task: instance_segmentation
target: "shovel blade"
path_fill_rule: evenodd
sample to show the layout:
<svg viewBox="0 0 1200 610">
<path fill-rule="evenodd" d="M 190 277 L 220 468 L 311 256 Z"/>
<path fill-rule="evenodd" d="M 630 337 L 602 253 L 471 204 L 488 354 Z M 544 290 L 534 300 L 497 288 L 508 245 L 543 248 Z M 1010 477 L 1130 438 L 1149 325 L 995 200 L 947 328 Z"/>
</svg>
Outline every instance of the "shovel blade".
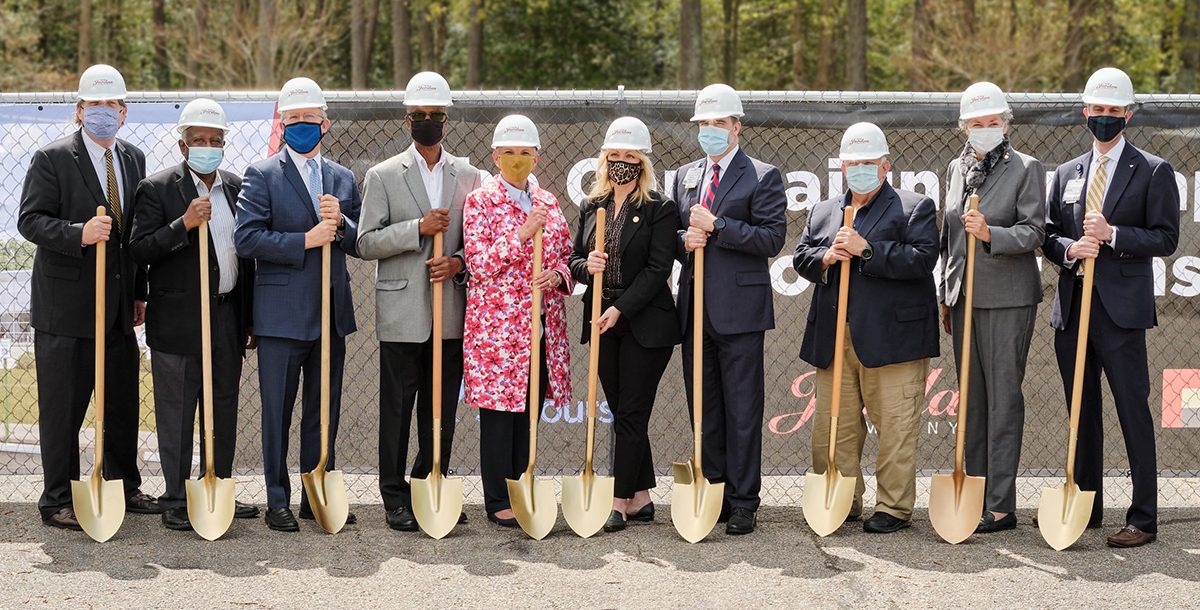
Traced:
<svg viewBox="0 0 1200 610">
<path fill-rule="evenodd" d="M 426 534 L 435 539 L 440 539 L 448 535 L 458 522 L 462 510 L 463 496 L 463 483 L 461 477 L 448 478 L 435 471 L 426 478 L 411 478 L 411 497 L 412 509 L 419 526 Z"/>
<path fill-rule="evenodd" d="M 348 516 L 349 510 L 342 470 L 327 471 L 318 469 L 301 475 L 302 482 L 315 520 L 327 533 L 334 534 L 342 529 Z"/>
<path fill-rule="evenodd" d="M 1057 551 L 1062 551 L 1075 543 L 1085 530 L 1091 514 L 1095 496 L 1095 491 L 1082 491 L 1072 484 L 1067 482 L 1062 488 L 1049 487 L 1043 488 L 1038 511 L 1038 524 L 1039 530 L 1046 542 Z"/>
<path fill-rule="evenodd" d="M 511 505 L 520 526 L 533 539 L 540 540 L 549 534 L 557 519 L 557 505 L 553 483 L 548 480 L 539 480 L 527 471 L 516 481 L 510 479 L 506 481 Z"/>
<path fill-rule="evenodd" d="M 815 533 L 823 537 L 831 535 L 845 522 L 852 506 L 856 480 L 845 477 L 832 466 L 827 474 L 806 473 L 802 501 L 803 514 L 806 522 Z"/>
<path fill-rule="evenodd" d="M 584 538 L 592 536 L 602 528 L 612 510 L 615 480 L 611 477 L 592 475 L 562 477 L 562 506 L 563 514 L 568 524 L 575 533 Z"/>
<path fill-rule="evenodd" d="M 696 543 L 704 539 L 712 530 L 716 524 L 721 511 L 724 494 L 724 483 L 712 483 L 698 473 L 693 464 L 689 463 L 673 463 L 672 467 L 675 475 L 675 483 L 672 490 L 671 514 L 673 523 L 678 533 L 689 543 Z"/>
<path fill-rule="evenodd" d="M 235 481 L 231 479 L 222 479 L 213 477 L 210 484 L 206 479 L 188 480 L 185 484 L 188 517 L 194 531 L 206 540 L 213 541 L 223 536 L 230 526 L 234 517 L 235 507 Z"/>
<path fill-rule="evenodd" d="M 931 478 L 931 487 L 929 505 L 929 518 L 937 534 L 948 543 L 957 544 L 967 539 L 977 528 L 982 516 L 986 478 L 976 476 L 962 476 L 961 488 L 956 486 L 954 474 L 934 474 Z"/>
<path fill-rule="evenodd" d="M 106 542 L 121 528 L 125 513 L 125 500 L 123 482 L 119 480 L 106 481 L 95 477 L 84 480 L 71 482 L 73 510 L 82 529 L 93 539 L 98 542 Z"/>
</svg>

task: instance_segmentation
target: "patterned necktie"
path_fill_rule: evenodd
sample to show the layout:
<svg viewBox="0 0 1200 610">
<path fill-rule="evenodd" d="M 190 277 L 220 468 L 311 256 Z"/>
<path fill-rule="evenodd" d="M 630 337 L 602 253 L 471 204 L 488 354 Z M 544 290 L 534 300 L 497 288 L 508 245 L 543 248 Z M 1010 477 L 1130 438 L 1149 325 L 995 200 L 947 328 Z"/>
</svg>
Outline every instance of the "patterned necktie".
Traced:
<svg viewBox="0 0 1200 610">
<path fill-rule="evenodd" d="M 714 164 L 712 168 L 712 176 L 709 187 L 702 202 L 704 208 L 711 210 L 715 202 L 716 195 L 720 181 L 720 168 L 719 164 Z"/>
<path fill-rule="evenodd" d="M 1101 155 L 1098 159 L 1098 167 L 1090 182 L 1086 202 L 1086 207 L 1088 212 L 1093 212 L 1100 213 L 1102 210 L 1106 184 L 1108 176 L 1108 172 L 1106 165 L 1109 159 L 1106 155 Z"/>
<path fill-rule="evenodd" d="M 104 156 L 106 164 L 107 182 L 107 200 L 113 220 L 113 225 L 117 236 L 122 235 L 123 216 L 120 201 L 120 197 L 119 188 L 116 176 L 111 148 L 105 150 Z"/>
<path fill-rule="evenodd" d="M 316 159 L 309 159 L 306 164 L 309 170 L 308 190 L 312 200 L 312 204 L 319 218 L 320 216 L 320 209 L 319 198 L 322 192 L 322 180 Z"/>
</svg>

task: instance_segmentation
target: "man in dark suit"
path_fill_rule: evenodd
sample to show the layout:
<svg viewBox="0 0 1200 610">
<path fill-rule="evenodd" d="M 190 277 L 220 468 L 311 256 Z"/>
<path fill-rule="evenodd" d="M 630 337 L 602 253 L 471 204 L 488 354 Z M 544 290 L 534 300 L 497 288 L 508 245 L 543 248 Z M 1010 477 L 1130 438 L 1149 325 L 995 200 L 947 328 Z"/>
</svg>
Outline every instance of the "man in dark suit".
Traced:
<svg viewBox="0 0 1200 610">
<path fill-rule="evenodd" d="M 841 398 L 836 461 L 840 473 L 857 481 L 850 517 L 855 521 L 862 513 L 863 479 L 859 462 L 866 434 L 863 407 L 878 431 L 877 500 L 874 515 L 863 524 L 864 531 L 887 534 L 909 527 L 916 494 L 915 463 L 919 421 L 930 357 L 939 355 L 936 289 L 932 273 L 940 253 L 935 204 L 929 197 L 893 188 L 884 181 L 891 168 L 884 132 L 871 123 L 859 123 L 848 128 L 842 139 L 840 156 L 849 192 L 814 205 L 792 262 L 797 272 L 815 286 L 799 357 L 817 368 L 817 409 L 812 432 L 813 469 L 823 474 L 828 467 L 831 396 L 840 387 Z M 841 262 L 851 260 L 843 373 L 841 380 L 834 380 L 831 368 L 834 352 Z M 847 205 L 855 209 L 853 228 L 843 227 L 843 215 Z"/>
<path fill-rule="evenodd" d="M 279 153 L 246 168 L 237 205 L 235 240 L 238 255 L 256 260 L 257 269 L 253 299 L 254 332 L 257 339 L 262 412 L 264 471 L 268 494 L 267 526 L 276 531 L 298 531 L 298 524 L 289 506 L 290 490 L 287 463 L 287 439 L 301 371 L 304 377 L 300 453 L 301 472 L 307 472 L 316 467 L 320 452 L 320 410 L 322 245 L 332 243 L 331 276 L 330 428 L 328 469 L 333 469 L 345 350 L 345 337 L 356 329 L 345 255 L 356 256 L 357 221 L 362 201 L 352 171 L 321 156 L 320 140 L 330 127 L 323 95 L 318 85 L 309 78 L 294 78 L 285 84 L 277 101 L 286 145 Z M 313 519 L 307 496 L 301 491 L 300 518 Z M 352 513 L 345 523 L 357 522 Z"/>
<path fill-rule="evenodd" d="M 786 236 L 786 197 L 779 169 L 749 157 L 740 148 L 742 105 L 737 93 L 725 84 L 712 84 L 700 92 L 692 121 L 699 124 L 699 142 L 707 157 L 677 169 L 674 190 L 683 229 L 680 233 L 676 256 L 683 266 L 679 279 L 677 310 L 683 336 L 683 369 L 690 402 L 692 378 L 691 287 L 692 273 L 691 252 L 705 246 L 705 308 L 703 358 L 703 469 L 708 479 L 726 482 L 721 520 L 727 521 L 727 535 L 750 534 L 756 527 L 756 512 L 760 502 L 762 425 L 765 397 L 764 364 L 764 332 L 775 327 L 769 261 L 782 249 Z"/>
<path fill-rule="evenodd" d="M 1079 321 L 1082 259 L 1094 258 L 1094 284 L 1083 385 L 1075 476 L 1080 489 L 1097 491 L 1089 527 L 1100 527 L 1102 518 L 1103 442 L 1101 372 L 1108 378 L 1128 455 L 1134 495 L 1123 528 L 1106 540 L 1113 547 L 1136 547 L 1155 540 L 1157 529 L 1157 475 L 1154 427 L 1148 404 L 1150 386 L 1145 330 L 1156 325 L 1152 257 L 1172 255 L 1177 247 L 1179 228 L 1179 201 L 1174 172 L 1170 164 L 1127 143 L 1122 133 L 1135 101 L 1131 81 L 1125 73 L 1115 68 L 1102 68 L 1090 77 L 1083 96 L 1083 113 L 1095 140 L 1091 151 L 1058 167 L 1048 192 L 1046 234 L 1043 251 L 1047 259 L 1061 267 L 1051 320 L 1055 332 L 1055 348 L 1068 406 L 1071 399 Z"/>
<path fill-rule="evenodd" d="M 196 99 L 183 108 L 178 125 L 180 151 L 185 161 L 146 178 L 138 187 L 130 248 L 137 263 L 148 266 L 149 286 L 146 317 L 146 340 L 152 351 L 152 367 L 159 450 L 166 490 L 159 499 L 164 527 L 175 530 L 191 530 L 186 505 L 185 482 L 191 474 L 193 426 L 202 395 L 202 372 L 198 227 L 207 221 L 209 230 L 210 307 L 215 474 L 221 478 L 230 478 L 235 448 L 239 389 L 244 349 L 253 348 L 251 302 L 254 273 L 254 261 L 238 257 L 233 244 L 235 208 L 241 177 L 219 169 L 227 126 L 223 109 L 214 100 Z M 237 502 L 235 517 L 256 518 L 259 509 Z M 200 455 L 205 456 L 205 439 L 202 433 Z"/>
<path fill-rule="evenodd" d="M 81 530 L 73 512 L 70 481 L 80 478 L 78 437 L 94 387 L 95 291 L 96 248 L 106 247 L 106 414 L 104 430 L 104 478 L 123 480 L 128 512 L 159 513 L 157 501 L 139 490 L 141 479 L 137 464 L 139 409 L 139 352 L 134 330 L 144 318 L 145 271 L 136 265 L 128 249 L 135 186 L 144 177 L 144 155 L 139 149 L 115 137 L 127 114 L 123 76 L 112 66 L 95 65 L 81 76 L 75 120 L 83 128 L 35 152 L 23 186 L 18 223 L 19 233 L 37 246 L 32 276 L 31 321 L 35 331 L 35 351 L 39 406 L 39 436 L 45 486 L 37 505 L 46 526 Z M 97 206 L 106 207 L 107 216 L 96 217 Z"/>
</svg>

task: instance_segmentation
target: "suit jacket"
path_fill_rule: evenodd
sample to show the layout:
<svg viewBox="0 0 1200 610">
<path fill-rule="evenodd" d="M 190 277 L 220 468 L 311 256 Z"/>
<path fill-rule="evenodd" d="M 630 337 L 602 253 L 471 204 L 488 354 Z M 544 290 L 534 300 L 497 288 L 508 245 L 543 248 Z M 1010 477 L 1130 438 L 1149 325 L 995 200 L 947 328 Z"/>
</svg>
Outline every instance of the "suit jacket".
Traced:
<svg viewBox="0 0 1200 610">
<path fill-rule="evenodd" d="M 1130 329 L 1146 329 L 1157 325 L 1152 257 L 1173 255 L 1178 242 L 1180 215 L 1179 196 L 1173 169 L 1165 160 L 1142 151 L 1126 141 L 1122 154 L 1115 167 L 1102 209 L 1103 215 L 1116 229 L 1115 245 L 1102 245 L 1095 264 L 1095 286 L 1099 293 L 1101 305 L 1119 327 Z M 1059 166 L 1054 173 L 1047 199 L 1046 238 L 1042 248 L 1046 258 L 1061 267 L 1051 320 L 1055 329 L 1064 330 L 1071 310 L 1076 269 L 1081 261 L 1065 264 L 1067 248 L 1081 236 L 1092 155 L 1091 151 Z M 1081 178 L 1083 187 L 1077 201 L 1064 200 L 1068 181 Z"/>
<path fill-rule="evenodd" d="M 304 249 L 305 233 L 320 221 L 299 171 L 285 148 L 277 154 L 248 166 L 243 177 L 237 207 L 236 248 L 240 256 L 255 259 L 257 266 L 253 296 L 254 335 L 308 341 L 320 338 L 322 248 Z M 332 331 L 343 337 L 357 330 L 345 255 L 356 256 L 357 221 L 361 204 L 358 187 L 350 170 L 325 157 L 321 164 L 324 193 L 338 197 L 345 221 L 343 234 L 331 246 Z"/>
<path fill-rule="evenodd" d="M 705 313 L 714 330 L 722 334 L 759 332 L 774 328 L 773 299 L 768 259 L 778 254 L 786 239 L 786 196 L 779 169 L 748 156 L 739 148 L 721 179 L 712 212 L 726 221 L 726 228 L 714 239 L 710 239 L 705 250 Z M 686 332 L 691 298 L 692 257 L 684 251 L 682 237 L 689 224 L 691 207 L 697 205 L 704 185 L 685 186 L 685 176 L 691 168 L 704 168 L 707 158 L 680 167 L 676 172 L 674 192 L 677 198 L 681 229 L 677 241 L 676 256 L 682 265 L 678 286 L 677 311 L 681 332 Z"/>
<path fill-rule="evenodd" d="M 886 182 L 865 209 L 858 231 L 873 248 L 871 260 L 852 258 L 847 317 L 854 348 L 861 362 L 870 368 L 937 356 L 939 352 L 937 301 L 932 271 L 938 259 L 938 236 L 935 205 L 931 199 L 916 193 L 894 189 Z M 800 275 L 815 285 L 800 353 L 803 360 L 819 368 L 829 368 L 834 352 L 840 262 L 822 271 L 822 259 L 843 223 L 843 211 L 850 198 L 848 193 L 843 197 L 825 200 L 813 207 L 794 257 L 794 267 Z"/>
<path fill-rule="evenodd" d="M 136 262 L 147 267 L 149 286 L 146 316 L 146 340 L 152 349 L 174 354 L 197 355 L 201 353 L 200 284 L 198 264 L 199 252 L 199 229 L 186 230 L 182 217 L 192 200 L 198 197 L 193 175 L 185 162 L 145 178 L 138 186 L 131 247 Z M 252 297 L 255 268 L 253 259 L 239 258 L 237 282 L 228 295 L 238 312 L 238 322 L 243 336 L 248 335 L 252 325 Z M 230 213 L 234 214 L 241 183 L 240 176 L 218 169 Z M 220 269 L 210 235 L 208 255 L 210 298 L 217 297 L 220 284 Z"/>
<path fill-rule="evenodd" d="M 681 343 L 681 335 L 668 281 L 673 267 L 679 227 L 677 204 L 655 192 L 641 206 L 627 209 L 619 244 L 605 244 L 610 261 L 620 260 L 624 292 L 612 303 L 629 322 L 635 340 L 645 348 L 668 347 Z M 603 199 L 586 201 L 581 209 L 578 229 L 575 235 L 573 251 L 569 264 L 574 279 L 588 286 L 583 298 L 584 308 L 581 342 L 586 344 L 590 339 L 593 288 L 591 275 L 587 271 L 587 256 L 593 249 L 596 225 L 596 210 L 600 208 L 611 209 L 613 199 L 611 195 Z"/>
<path fill-rule="evenodd" d="M 991 233 L 991 243 L 978 242 L 975 262 L 974 307 L 988 309 L 1026 306 L 1040 303 L 1043 297 L 1040 271 L 1037 266 L 1035 252 L 1045 239 L 1045 170 L 1039 161 L 1010 147 L 979 189 L 979 210 L 985 217 Z M 956 158 L 948 168 L 946 207 L 943 223 L 940 252 L 943 263 L 938 289 L 941 302 L 954 306 L 963 292 L 967 238 L 962 219 L 965 209 L 965 166 Z"/>
<path fill-rule="evenodd" d="M 420 343 L 430 339 L 432 328 L 432 290 L 426 261 L 433 257 L 433 237 L 419 235 L 418 222 L 431 208 L 418 163 L 425 162 L 411 145 L 407 150 L 371 168 L 366 174 L 357 247 L 363 259 L 378 260 L 375 286 L 376 296 L 376 334 L 380 341 Z M 467 195 L 480 186 L 480 173 L 466 158 L 454 156 L 443 150 L 442 207 L 450 210 L 450 224 L 444 235 L 444 255 L 463 258 L 462 235 L 463 207 Z M 461 339 L 466 298 L 465 272 L 443 286 L 443 339 Z"/>
<path fill-rule="evenodd" d="M 56 335 L 83 338 L 94 338 L 96 246 L 82 247 L 83 224 L 96 215 L 97 206 L 108 207 L 101 184 L 87 151 L 82 130 L 52 143 L 34 153 L 24 182 L 18 219 L 18 229 L 21 235 L 37 246 L 32 273 L 31 322 L 35 330 Z M 133 301 L 146 299 L 145 270 L 135 263 L 128 246 L 134 212 L 134 193 L 145 172 L 144 155 L 139 149 L 120 139 L 114 144 L 120 162 L 124 194 L 122 201 L 123 234 L 112 236 L 106 245 L 106 329 L 117 329 L 124 334 L 133 332 Z"/>
</svg>

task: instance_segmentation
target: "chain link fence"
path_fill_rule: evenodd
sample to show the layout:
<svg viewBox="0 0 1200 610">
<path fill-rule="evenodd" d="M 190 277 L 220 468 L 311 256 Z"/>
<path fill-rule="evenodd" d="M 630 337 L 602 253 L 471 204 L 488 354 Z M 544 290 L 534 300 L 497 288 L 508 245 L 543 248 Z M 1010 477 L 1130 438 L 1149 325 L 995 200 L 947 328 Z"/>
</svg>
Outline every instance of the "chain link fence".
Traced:
<svg viewBox="0 0 1200 610">
<path fill-rule="evenodd" d="M 889 137 L 893 161 L 892 184 L 927 194 L 941 205 L 946 164 L 960 152 L 964 138 L 957 128 L 958 94 L 754 92 L 746 95 L 742 145 L 749 155 L 780 167 L 788 190 L 788 241 L 771 266 L 778 326 L 766 338 L 766 413 L 763 427 L 765 502 L 798 498 L 801 476 L 810 465 L 810 417 L 815 407 L 813 369 L 797 357 L 811 296 L 808 283 L 791 270 L 791 255 L 812 204 L 843 191 L 836 156 L 842 130 L 864 119 L 881 125 Z M 1161 486 L 1162 501 L 1168 505 L 1185 500 L 1200 470 L 1200 360 L 1197 353 L 1200 261 L 1197 257 L 1200 186 L 1200 96 L 1144 96 L 1127 133 L 1131 142 L 1173 163 L 1181 195 L 1181 240 L 1175 256 L 1154 261 L 1159 327 L 1148 333 L 1152 390 L 1150 406 L 1156 424 L 1158 460 L 1161 475 L 1187 484 Z M 504 115 L 520 111 L 538 124 L 545 150 L 535 176 L 558 198 L 573 229 L 607 123 L 618 116 L 635 115 L 651 126 L 657 175 L 667 185 L 674 168 L 701 157 L 689 119 L 695 92 L 474 92 L 457 95 L 445 148 L 494 173 L 489 146 L 493 126 Z M 30 156 L 37 148 L 72 131 L 73 95 L 56 94 L 0 94 L 0 389 L 0 476 L 19 483 L 0 487 L 0 501 L 37 497 L 41 485 L 37 441 L 37 402 L 29 311 L 29 278 L 35 249 L 15 232 L 19 195 Z M 340 468 L 370 482 L 351 488 L 352 502 L 374 502 L 378 436 L 378 343 L 374 336 L 374 263 L 350 260 L 358 331 L 349 338 L 338 446 Z M 1065 458 L 1066 412 L 1049 323 L 1055 266 L 1042 264 L 1046 300 L 1040 309 L 1024 387 L 1027 403 L 1020 476 L 1061 478 Z M 409 147 L 401 92 L 329 93 L 332 128 L 324 143 L 323 154 L 349 167 L 361 179 L 369 167 Z M 1010 138 L 1015 148 L 1041 159 L 1049 171 L 1091 147 L 1076 96 L 1053 94 L 1011 95 L 1015 117 Z M 539 464 L 542 475 L 576 474 L 583 458 L 587 350 L 577 344 L 572 351 L 574 398 L 569 404 L 545 404 L 541 418 Z M 942 335 L 941 356 L 931 362 L 919 439 L 918 467 L 924 474 L 952 468 L 957 387 L 949 337 Z M 181 162 L 172 125 L 182 105 L 199 93 L 142 93 L 130 98 L 129 122 L 120 135 L 144 149 L 150 172 Z M 268 152 L 271 142 L 274 93 L 205 93 L 224 103 L 235 128 L 227 138 L 226 169 L 236 172 Z M 689 456 L 691 438 L 678 349 L 660 387 L 650 431 L 659 475 L 669 475 L 669 463 Z M 250 353 L 244 367 L 235 471 L 244 490 L 262 492 L 259 398 L 255 355 Z M 460 404 L 452 467 L 459 475 L 478 475 L 478 421 L 474 409 Z M 142 363 L 142 474 L 159 474 L 148 349 Z M 1105 388 L 1105 462 L 1109 476 L 1127 476 L 1127 460 L 1111 397 Z M 611 460 L 611 414 L 602 401 L 596 460 L 601 466 Z M 574 330 L 581 324 L 582 304 L 577 297 L 570 302 L 568 320 Z M 1037 485 L 1018 488 L 1022 504 L 1036 503 Z M 874 436 L 865 449 L 864 468 L 874 470 Z M 468 494 L 479 494 L 478 479 L 470 477 Z M 296 469 L 299 443 L 293 442 L 290 463 Z M 82 438 L 90 444 L 90 418 Z M 290 435 L 298 439 L 298 415 Z"/>
</svg>

